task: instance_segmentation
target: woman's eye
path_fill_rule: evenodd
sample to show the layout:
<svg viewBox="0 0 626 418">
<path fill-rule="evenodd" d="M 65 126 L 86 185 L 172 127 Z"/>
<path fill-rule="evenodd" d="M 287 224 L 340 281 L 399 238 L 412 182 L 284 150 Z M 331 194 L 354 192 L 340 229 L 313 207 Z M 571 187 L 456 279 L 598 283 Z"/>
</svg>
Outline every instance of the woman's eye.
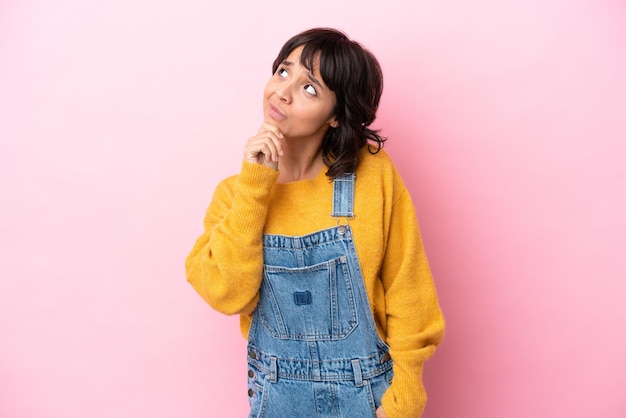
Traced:
<svg viewBox="0 0 626 418">
<path fill-rule="evenodd" d="M 277 74 L 281 77 L 287 77 L 288 72 L 287 71 L 287 70 L 283 68 L 284 69 L 279 69 L 277 72 Z"/>
<path fill-rule="evenodd" d="M 310 84 L 307 84 L 304 89 L 305 89 L 306 92 L 310 94 L 315 95 L 317 94 L 317 92 L 314 86 Z"/>
</svg>

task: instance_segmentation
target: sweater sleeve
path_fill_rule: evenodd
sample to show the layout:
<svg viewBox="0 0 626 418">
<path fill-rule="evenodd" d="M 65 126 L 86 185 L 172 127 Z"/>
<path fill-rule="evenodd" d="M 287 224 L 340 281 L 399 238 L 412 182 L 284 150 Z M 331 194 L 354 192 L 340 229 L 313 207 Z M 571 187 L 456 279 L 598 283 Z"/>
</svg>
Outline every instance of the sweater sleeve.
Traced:
<svg viewBox="0 0 626 418">
<path fill-rule="evenodd" d="M 278 177 L 278 171 L 258 164 L 243 162 L 241 171 L 234 181 L 222 181 L 215 190 L 204 220 L 204 232 L 196 241 L 185 263 L 187 280 L 213 309 L 228 315 L 239 314 L 250 314 L 256 306 L 262 277 L 263 261 L 262 235 L 266 217 L 271 190 Z"/>
<path fill-rule="evenodd" d="M 382 398 L 382 405 L 389 418 L 416 418 L 421 416 L 426 403 L 426 394 L 422 380 L 423 364 L 434 352 L 443 339 L 445 326 L 436 291 L 422 242 L 418 223 L 410 196 L 402 182 L 402 187 L 397 186 L 386 242 L 385 255 L 381 272 L 381 277 L 385 291 L 385 304 L 387 320 L 387 330 L 386 341 L 390 348 L 390 354 L 394 362 L 394 377 L 391 385 Z"/>
</svg>

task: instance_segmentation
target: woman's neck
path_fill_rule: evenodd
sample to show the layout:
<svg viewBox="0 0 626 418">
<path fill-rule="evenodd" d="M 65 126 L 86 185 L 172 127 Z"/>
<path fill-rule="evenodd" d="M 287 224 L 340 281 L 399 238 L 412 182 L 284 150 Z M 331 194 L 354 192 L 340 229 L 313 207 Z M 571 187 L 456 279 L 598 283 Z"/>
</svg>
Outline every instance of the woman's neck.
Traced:
<svg viewBox="0 0 626 418">
<path fill-rule="evenodd" d="M 278 164 L 279 175 L 278 182 L 283 183 L 287 183 L 302 180 L 307 180 L 315 178 L 322 169 L 324 165 L 321 146 L 314 147 L 307 144 L 304 146 L 291 146 L 286 140 L 283 149 L 284 154 L 280 158 Z"/>
</svg>

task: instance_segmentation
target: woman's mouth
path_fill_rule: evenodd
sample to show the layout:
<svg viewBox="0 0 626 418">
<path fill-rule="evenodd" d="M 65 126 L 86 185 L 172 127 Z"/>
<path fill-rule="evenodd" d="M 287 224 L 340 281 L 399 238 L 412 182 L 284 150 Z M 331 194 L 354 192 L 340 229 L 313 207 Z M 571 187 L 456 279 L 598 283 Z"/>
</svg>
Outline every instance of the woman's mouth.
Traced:
<svg viewBox="0 0 626 418">
<path fill-rule="evenodd" d="M 282 121 L 282 120 L 286 119 L 286 116 L 274 105 L 270 103 L 268 109 L 268 115 L 273 119 L 278 122 Z"/>
</svg>

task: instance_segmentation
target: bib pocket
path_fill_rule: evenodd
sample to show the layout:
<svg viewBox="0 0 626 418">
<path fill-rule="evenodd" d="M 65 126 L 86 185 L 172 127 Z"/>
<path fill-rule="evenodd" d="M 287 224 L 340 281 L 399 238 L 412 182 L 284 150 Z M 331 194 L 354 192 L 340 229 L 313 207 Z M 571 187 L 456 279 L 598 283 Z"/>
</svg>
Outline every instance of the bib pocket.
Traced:
<svg viewBox="0 0 626 418">
<path fill-rule="evenodd" d="M 309 341 L 338 340 L 346 338 L 358 324 L 355 298 L 346 257 L 342 256 L 311 266 L 294 268 L 264 265 L 264 279 L 261 286 L 261 296 L 257 312 L 260 322 L 274 338 Z"/>
</svg>

